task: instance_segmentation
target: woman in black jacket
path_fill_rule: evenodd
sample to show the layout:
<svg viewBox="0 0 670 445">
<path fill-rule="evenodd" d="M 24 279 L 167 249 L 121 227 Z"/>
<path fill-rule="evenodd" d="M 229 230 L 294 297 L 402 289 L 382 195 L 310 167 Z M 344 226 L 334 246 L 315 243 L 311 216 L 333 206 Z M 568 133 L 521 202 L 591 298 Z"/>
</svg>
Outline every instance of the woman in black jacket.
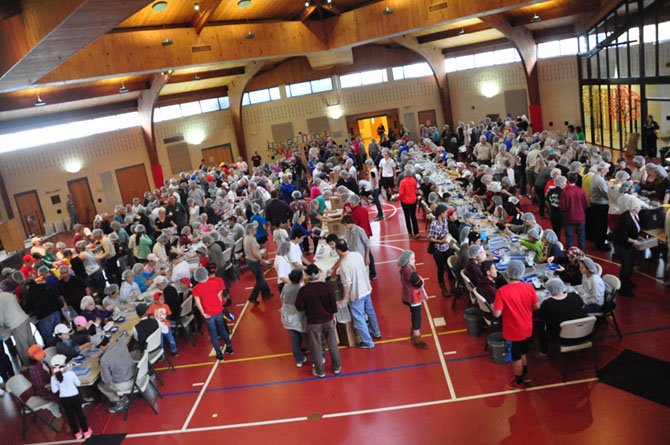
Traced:
<svg viewBox="0 0 670 445">
<path fill-rule="evenodd" d="M 620 217 L 615 231 L 613 235 L 614 250 L 621 260 L 621 267 L 620 274 L 621 286 L 620 295 L 632 296 L 632 287 L 634 287 L 631 278 L 633 267 L 633 255 L 635 247 L 641 243 L 639 239 L 640 233 L 640 226 L 638 214 L 641 208 L 640 203 L 633 200 L 626 200 L 622 208 L 623 212 Z"/>
</svg>

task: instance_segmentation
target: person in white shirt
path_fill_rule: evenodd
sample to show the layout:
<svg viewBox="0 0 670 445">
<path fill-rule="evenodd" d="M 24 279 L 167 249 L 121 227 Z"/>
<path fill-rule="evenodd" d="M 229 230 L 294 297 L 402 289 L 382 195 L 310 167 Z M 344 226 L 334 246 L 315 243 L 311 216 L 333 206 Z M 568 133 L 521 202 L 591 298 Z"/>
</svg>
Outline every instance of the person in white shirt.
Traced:
<svg viewBox="0 0 670 445">
<path fill-rule="evenodd" d="M 372 159 L 369 159 L 365 161 L 368 170 L 369 182 L 372 189 L 372 195 L 373 201 L 377 210 L 377 214 L 376 219 L 381 221 L 384 217 L 383 212 L 379 198 L 380 190 L 380 180 L 379 173 Z M 360 186 L 361 190 L 363 190 L 363 186 Z"/>
<path fill-rule="evenodd" d="M 310 264 L 310 261 L 305 258 L 302 252 L 301 245 L 305 238 L 305 234 L 294 230 L 291 234 L 290 249 L 288 254 L 288 258 L 293 268 L 296 268 L 304 271 L 306 267 L 305 264 Z"/>
<path fill-rule="evenodd" d="M 59 395 L 60 402 L 69 424 L 71 430 L 77 440 L 84 438 L 89 438 L 92 434 L 92 430 L 88 425 L 87 421 L 82 408 L 82 401 L 78 387 L 82 384 L 74 371 L 68 369 L 66 365 L 66 355 L 58 354 L 51 359 L 51 365 L 53 372 L 50 382 L 52 392 Z"/>
<path fill-rule="evenodd" d="M 391 197 L 394 191 L 396 176 L 396 163 L 391 157 L 391 153 L 387 148 L 382 151 L 383 158 L 379 161 L 379 168 L 381 169 L 380 190 L 382 188 L 386 190 L 387 200 L 391 201 Z"/>
<path fill-rule="evenodd" d="M 381 338 L 381 333 L 374 308 L 371 299 L 371 293 L 372 289 L 364 259 L 360 252 L 350 251 L 345 240 L 336 241 L 336 251 L 340 259 L 333 269 L 337 269 L 343 286 L 343 292 L 344 298 L 337 303 L 339 308 L 349 303 L 356 332 L 361 341 L 356 347 L 363 349 L 371 349 L 375 347 L 373 340 Z M 372 332 L 369 331 L 365 318 L 366 313 Z"/>
<path fill-rule="evenodd" d="M 579 267 L 582 274 L 582 287 L 579 293 L 584 301 L 584 305 L 583 309 L 587 313 L 595 312 L 599 311 L 604 303 L 604 297 L 606 289 L 604 282 L 598 272 L 597 266 L 589 257 L 584 257 L 579 260 Z"/>
<path fill-rule="evenodd" d="M 174 252 L 169 254 L 169 259 L 173 266 L 172 271 L 171 278 L 171 282 L 177 284 L 179 283 L 181 279 L 186 278 L 190 280 L 191 276 L 190 265 L 177 253 Z"/>
<path fill-rule="evenodd" d="M 288 256 L 291 249 L 291 243 L 287 241 L 284 241 L 279 244 L 274 261 L 274 267 L 277 273 L 277 280 L 279 291 L 281 292 L 284 286 L 290 282 L 288 275 L 293 268 Z"/>
</svg>

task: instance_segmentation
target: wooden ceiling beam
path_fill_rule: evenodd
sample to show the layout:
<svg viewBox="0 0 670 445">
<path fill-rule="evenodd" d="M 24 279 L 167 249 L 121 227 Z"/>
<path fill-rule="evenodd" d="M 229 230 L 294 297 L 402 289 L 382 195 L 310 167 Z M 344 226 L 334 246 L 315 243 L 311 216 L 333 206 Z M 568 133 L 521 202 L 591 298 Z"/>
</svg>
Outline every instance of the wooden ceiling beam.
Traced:
<svg viewBox="0 0 670 445">
<path fill-rule="evenodd" d="M 157 106 L 163 106 L 172 105 L 199 100 L 204 100 L 219 97 L 223 97 L 228 95 L 228 86 L 221 86 L 219 87 L 209 88 L 196 91 L 178 93 L 160 96 L 157 101 Z"/>
<path fill-rule="evenodd" d="M 538 8 L 537 13 L 540 18 L 544 21 L 558 19 L 570 16 L 580 15 L 590 9 L 594 9 L 600 6 L 599 0 L 582 0 L 579 2 L 574 2 L 563 5 L 564 4 L 548 9 Z M 534 13 L 529 13 L 525 15 L 512 18 L 509 22 L 511 26 L 522 26 L 530 23 Z"/>
<path fill-rule="evenodd" d="M 384 2 L 377 2 L 327 19 L 322 22 L 297 21 L 255 24 L 253 28 L 256 39 L 245 39 L 249 25 L 206 26 L 199 35 L 188 29 L 179 29 L 115 33 L 105 35 L 85 48 L 39 81 L 45 83 L 64 82 L 76 79 L 94 79 L 134 72 L 145 73 L 229 61 L 264 60 L 289 57 L 359 45 L 423 30 L 439 25 L 494 12 L 502 12 L 537 3 L 541 0 L 487 0 L 464 2 L 455 7 L 429 13 L 427 8 L 434 0 L 388 0 Z M 212 52 L 191 53 L 192 45 L 211 45 Z M 167 36 L 173 41 L 173 45 L 162 47 L 160 42 Z M 105 63 L 94 64 L 89 61 L 99 59 L 100 54 L 105 54 Z M 383 15 L 385 4 L 395 11 L 392 15 Z"/>
<path fill-rule="evenodd" d="M 467 26 L 465 26 L 460 28 L 447 30 L 425 35 L 420 36 L 417 38 L 419 43 L 422 44 L 455 37 L 460 36 L 462 31 L 468 34 L 489 30 L 491 29 L 491 26 L 486 23 L 482 22 Z"/>
<path fill-rule="evenodd" d="M 123 85 L 128 89 L 128 93 L 145 90 L 150 87 L 147 82 L 139 80 L 130 80 L 127 82 L 121 82 L 113 84 L 109 83 L 92 86 L 92 85 L 67 88 L 55 88 L 51 87 L 42 89 L 34 89 L 0 94 L 0 112 L 28 108 L 32 108 L 36 100 L 37 94 L 49 105 L 76 101 L 123 94 L 118 91 Z"/>
<path fill-rule="evenodd" d="M 320 4 L 321 8 L 337 16 L 341 15 L 343 12 L 340 8 L 335 5 L 326 3 L 325 4 L 325 0 L 320 2 Z"/>
<path fill-rule="evenodd" d="M 173 75 L 168 83 L 171 84 L 189 82 L 196 80 L 200 80 L 239 75 L 244 74 L 246 68 L 242 67 L 235 67 L 231 68 L 216 70 L 206 71 L 184 74 Z M 195 78 L 197 75 L 198 79 Z"/>
<path fill-rule="evenodd" d="M 43 35 L 33 43 L 28 42 L 31 46 L 28 52 L 24 54 L 8 69 L 0 76 L 0 91 L 8 91 L 27 87 L 35 83 L 42 77 L 60 65 L 67 59 L 112 29 L 119 23 L 151 3 L 151 0 L 83 0 L 79 2 L 69 1 L 59 1 L 57 11 L 52 14 L 57 15 L 69 6 L 74 6 L 71 13 L 67 14 L 63 21 L 56 23 L 55 27 L 43 29 L 37 27 Z M 24 23 L 26 32 L 35 32 L 29 18 L 28 14 L 24 9 Z M 34 17 L 51 16 L 52 12 L 47 13 L 43 6 Z M 98 53 L 95 58 L 88 60 L 88 64 L 96 64 L 102 53 Z"/>
<path fill-rule="evenodd" d="M 299 17 L 299 21 L 303 22 L 309 18 L 310 16 L 317 8 L 315 5 L 309 5 L 311 6 L 305 8 Z"/>
<path fill-rule="evenodd" d="M 222 2 L 222 0 L 205 0 L 200 6 L 200 10 L 196 14 L 192 23 L 196 31 L 196 34 L 200 34 L 203 29 L 207 24 L 211 16 L 218 8 Z"/>
</svg>

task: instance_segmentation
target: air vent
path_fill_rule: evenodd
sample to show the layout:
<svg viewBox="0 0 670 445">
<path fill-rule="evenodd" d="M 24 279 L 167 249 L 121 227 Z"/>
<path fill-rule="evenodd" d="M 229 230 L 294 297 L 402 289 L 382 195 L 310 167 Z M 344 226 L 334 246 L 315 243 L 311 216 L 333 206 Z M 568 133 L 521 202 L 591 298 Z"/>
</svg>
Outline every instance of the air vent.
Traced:
<svg viewBox="0 0 670 445">
<path fill-rule="evenodd" d="M 193 53 L 197 53 L 209 52 L 213 51 L 211 45 L 194 45 L 192 46 L 191 47 L 191 52 Z"/>
<path fill-rule="evenodd" d="M 439 2 L 441 3 L 436 3 L 429 5 L 429 9 L 428 7 L 429 12 L 434 12 L 446 9 L 448 8 L 448 2 Z"/>
<path fill-rule="evenodd" d="M 168 144 L 178 142 L 184 141 L 184 139 L 183 135 L 178 135 L 180 136 L 175 136 L 168 138 L 166 138 L 163 140 L 164 144 Z"/>
</svg>

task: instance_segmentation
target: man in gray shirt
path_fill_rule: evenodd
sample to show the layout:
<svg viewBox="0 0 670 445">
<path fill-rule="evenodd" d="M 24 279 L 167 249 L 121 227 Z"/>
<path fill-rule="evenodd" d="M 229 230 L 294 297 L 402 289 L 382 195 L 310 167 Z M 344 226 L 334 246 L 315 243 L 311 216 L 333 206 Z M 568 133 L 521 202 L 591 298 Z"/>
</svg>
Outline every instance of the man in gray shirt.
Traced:
<svg viewBox="0 0 670 445">
<path fill-rule="evenodd" d="M 117 392 L 130 390 L 132 388 L 134 373 L 136 366 L 133 361 L 125 341 L 123 337 L 116 341 L 110 342 L 109 338 L 103 335 L 92 338 L 94 346 L 99 348 L 103 351 L 100 361 L 100 374 L 101 380 L 97 385 L 99 390 L 110 402 L 115 403 L 107 410 L 111 413 L 116 413 L 126 409 L 129 402 L 127 396 L 119 397 Z"/>
<path fill-rule="evenodd" d="M 607 229 L 607 220 L 609 207 L 608 204 L 608 186 L 604 176 L 609 171 L 610 165 L 604 162 L 600 162 L 596 167 L 596 171 L 590 183 L 590 199 L 591 205 L 589 225 L 592 225 L 592 236 L 598 250 L 603 251 L 607 251 L 611 248 L 606 241 Z"/>
<path fill-rule="evenodd" d="M 346 229 L 343 235 L 344 240 L 345 240 L 350 251 L 354 251 L 360 253 L 367 267 L 369 264 L 369 238 L 363 229 L 355 224 L 352 216 L 348 214 L 343 216 L 342 223 Z"/>
</svg>

